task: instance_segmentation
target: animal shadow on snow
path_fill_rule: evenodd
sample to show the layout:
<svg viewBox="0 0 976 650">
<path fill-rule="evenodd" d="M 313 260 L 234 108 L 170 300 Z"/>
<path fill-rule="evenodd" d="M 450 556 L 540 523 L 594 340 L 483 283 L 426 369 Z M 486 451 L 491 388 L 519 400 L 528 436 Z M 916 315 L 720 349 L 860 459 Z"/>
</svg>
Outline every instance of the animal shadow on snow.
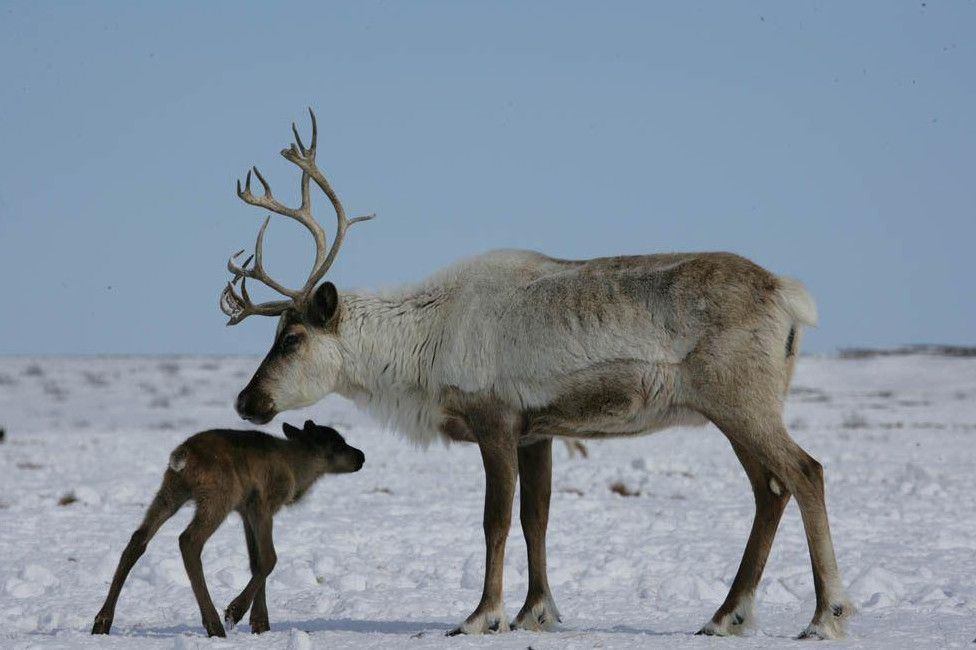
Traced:
<svg viewBox="0 0 976 650">
<path fill-rule="evenodd" d="M 339 632 L 371 633 L 409 635 L 426 632 L 445 632 L 452 628 L 450 624 L 442 622 L 402 621 L 390 620 L 386 621 L 347 619 L 313 619 L 304 621 L 292 620 L 280 621 L 272 625 L 271 633 L 280 632 L 287 632 L 292 629 L 296 629 L 311 633 L 330 631 Z M 205 638 L 198 625 L 176 625 L 164 627 L 147 627 L 119 628 L 118 635 L 124 637 L 161 637 L 190 635 Z M 237 627 L 238 633 L 249 633 L 247 622 L 243 622 Z"/>
</svg>

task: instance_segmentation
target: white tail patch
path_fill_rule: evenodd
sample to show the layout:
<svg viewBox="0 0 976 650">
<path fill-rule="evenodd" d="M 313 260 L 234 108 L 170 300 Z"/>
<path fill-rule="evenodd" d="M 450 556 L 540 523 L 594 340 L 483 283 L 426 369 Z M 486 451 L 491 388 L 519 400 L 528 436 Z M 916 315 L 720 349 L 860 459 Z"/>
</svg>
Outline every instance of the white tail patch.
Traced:
<svg viewBox="0 0 976 650">
<path fill-rule="evenodd" d="M 169 461 L 169 468 L 177 473 L 186 467 L 186 453 L 182 448 L 178 448 L 171 453 Z"/>
<path fill-rule="evenodd" d="M 799 324 L 806 325 L 815 325 L 818 319 L 817 308 L 813 299 L 802 283 L 797 280 L 786 277 L 777 277 L 778 287 L 776 293 L 777 300 L 781 308 Z"/>
</svg>

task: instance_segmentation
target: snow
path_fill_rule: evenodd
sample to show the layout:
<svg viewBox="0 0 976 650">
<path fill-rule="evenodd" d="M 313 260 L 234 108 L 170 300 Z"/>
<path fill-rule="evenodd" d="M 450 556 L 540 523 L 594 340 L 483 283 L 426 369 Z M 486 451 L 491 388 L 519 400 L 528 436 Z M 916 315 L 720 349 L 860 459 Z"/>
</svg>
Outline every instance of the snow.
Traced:
<svg viewBox="0 0 976 650">
<path fill-rule="evenodd" d="M 224 640 L 205 637 L 178 551 L 177 536 L 191 516 L 187 507 L 163 527 L 129 577 L 120 600 L 111 637 L 88 635 L 121 552 L 157 487 L 172 447 L 197 430 L 221 426 L 245 428 L 232 412 L 231 401 L 258 363 L 256 358 L 168 357 L 90 358 L 0 358 L 0 425 L 8 431 L 0 451 L 0 647 L 7 648 L 580 648 L 742 648 L 791 646 L 813 613 L 813 586 L 804 536 L 795 503 L 786 512 L 757 597 L 758 627 L 744 638 L 722 639 L 692 636 L 726 596 L 751 524 L 752 500 L 747 481 L 723 437 L 713 428 L 674 430 L 636 439 L 589 443 L 590 458 L 573 457 L 557 444 L 549 544 L 550 584 L 564 621 L 556 632 L 444 638 L 443 633 L 469 614 L 479 600 L 484 559 L 481 523 L 483 476 L 477 449 L 467 444 L 418 450 L 335 397 L 284 419 L 300 423 L 306 416 L 334 426 L 366 454 L 366 466 L 358 474 L 324 477 L 302 503 L 279 514 L 274 523 L 279 562 L 267 585 L 272 632 L 250 636 L 246 619 Z M 861 359 L 801 358 L 785 416 L 795 438 L 825 466 L 831 522 L 844 582 L 860 611 L 851 622 L 846 648 L 970 647 L 976 632 L 976 359 L 916 355 Z M 220 611 L 244 585 L 249 577 L 242 527 L 234 514 L 208 543 L 203 556 L 208 585 Z M 506 610 L 512 619 L 526 594 L 527 565 L 516 515 L 506 558 Z M 619 482 L 634 496 L 621 496 L 609 488 Z"/>
</svg>

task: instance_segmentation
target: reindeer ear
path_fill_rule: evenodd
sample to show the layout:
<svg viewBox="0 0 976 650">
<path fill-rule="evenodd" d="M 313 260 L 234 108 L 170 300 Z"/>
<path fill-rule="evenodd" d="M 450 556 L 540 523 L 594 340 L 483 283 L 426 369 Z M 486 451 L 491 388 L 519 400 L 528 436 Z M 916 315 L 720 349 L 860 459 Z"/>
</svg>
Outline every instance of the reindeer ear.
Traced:
<svg viewBox="0 0 976 650">
<path fill-rule="evenodd" d="M 315 291 L 307 308 L 307 315 L 310 321 L 317 326 L 324 327 L 329 323 L 335 314 L 338 306 L 338 293 L 335 285 L 330 282 L 326 281 L 319 286 Z"/>
<path fill-rule="evenodd" d="M 304 426 L 304 430 L 307 432 L 314 431 L 316 427 L 315 422 L 310 419 L 305 421 Z"/>
<path fill-rule="evenodd" d="M 288 423 L 283 423 L 282 428 L 284 435 L 289 439 L 300 439 L 303 435 L 303 431 L 293 426 Z"/>
</svg>

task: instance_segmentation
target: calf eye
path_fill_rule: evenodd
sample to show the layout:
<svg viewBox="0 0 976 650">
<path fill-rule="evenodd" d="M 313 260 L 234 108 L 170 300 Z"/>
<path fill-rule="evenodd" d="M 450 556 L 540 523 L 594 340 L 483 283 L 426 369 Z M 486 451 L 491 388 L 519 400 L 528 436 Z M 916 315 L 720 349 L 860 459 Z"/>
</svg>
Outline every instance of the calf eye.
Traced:
<svg viewBox="0 0 976 650">
<path fill-rule="evenodd" d="M 282 338 L 281 345 L 282 352 L 289 352 L 295 349 L 301 341 L 301 335 L 294 333 L 289 333 Z"/>
</svg>

